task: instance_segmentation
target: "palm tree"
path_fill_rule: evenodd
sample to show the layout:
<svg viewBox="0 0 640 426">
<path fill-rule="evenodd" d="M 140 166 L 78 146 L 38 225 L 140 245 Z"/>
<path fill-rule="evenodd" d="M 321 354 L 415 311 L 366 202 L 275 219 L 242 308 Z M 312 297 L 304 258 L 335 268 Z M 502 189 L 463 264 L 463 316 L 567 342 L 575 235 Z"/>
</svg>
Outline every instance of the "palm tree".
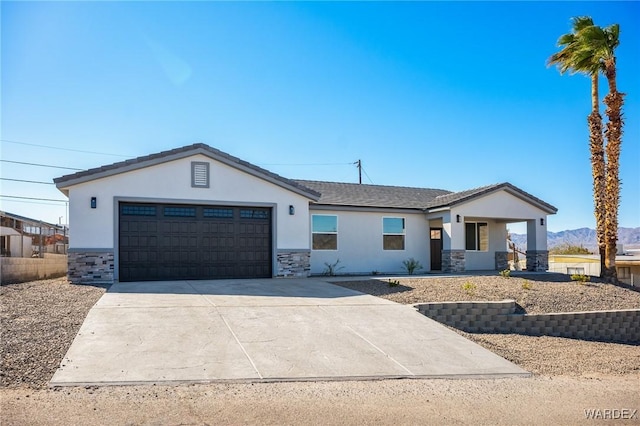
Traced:
<svg viewBox="0 0 640 426">
<path fill-rule="evenodd" d="M 573 18 L 574 32 L 561 37 L 558 43 L 565 48 L 550 58 L 549 64 L 558 64 L 560 71 L 584 72 L 592 77 L 592 112 L 589 119 L 592 160 L 592 168 L 594 179 L 594 196 L 598 241 L 602 256 L 604 245 L 604 264 L 600 274 L 606 281 L 617 282 L 615 262 L 615 256 L 617 251 L 618 211 L 620 199 L 619 161 L 623 122 L 622 118 L 623 94 L 617 91 L 615 49 L 619 44 L 619 25 L 615 24 L 604 28 L 594 25 L 592 19 L 588 17 Z M 604 133 L 607 139 L 606 148 L 603 153 L 602 124 L 595 122 L 599 116 L 598 107 L 597 80 L 601 70 L 609 83 L 609 92 L 604 100 L 608 122 Z"/>
<path fill-rule="evenodd" d="M 585 28 L 580 32 L 579 39 L 583 51 L 590 52 L 599 63 L 602 71 L 607 79 L 609 87 L 609 93 L 604 97 L 604 102 L 607 107 L 605 112 L 608 118 L 605 134 L 607 140 L 606 144 L 605 217 L 605 264 L 604 277 L 606 281 L 617 282 L 615 259 L 617 248 L 618 218 L 618 210 L 620 199 L 619 160 L 623 128 L 622 110 L 624 93 L 618 92 L 616 81 L 616 64 L 615 49 L 619 44 L 619 24 L 614 24 L 604 28 L 593 25 Z"/>
<path fill-rule="evenodd" d="M 579 35 L 584 29 L 595 26 L 591 17 L 573 17 L 572 22 L 573 32 L 561 36 L 557 43 L 562 49 L 549 58 L 548 65 L 557 65 L 561 74 L 568 72 L 573 75 L 578 72 L 586 74 L 591 77 L 591 112 L 587 118 L 589 130 L 591 160 L 593 183 L 594 211 L 596 222 L 596 232 L 601 264 L 601 277 L 605 270 L 605 233 L 606 211 L 604 207 L 605 199 L 606 178 L 604 140 L 602 130 L 602 118 L 599 111 L 599 89 L 598 85 L 599 73 L 601 67 L 599 61 L 586 49 L 581 46 L 582 39 Z"/>
</svg>

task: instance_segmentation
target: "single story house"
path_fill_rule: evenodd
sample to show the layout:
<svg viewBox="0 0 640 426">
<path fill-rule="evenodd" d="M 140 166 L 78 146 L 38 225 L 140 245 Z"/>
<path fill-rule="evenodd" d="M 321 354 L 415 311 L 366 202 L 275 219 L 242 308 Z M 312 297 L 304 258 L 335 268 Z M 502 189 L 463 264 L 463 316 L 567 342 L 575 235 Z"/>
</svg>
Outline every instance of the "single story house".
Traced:
<svg viewBox="0 0 640 426">
<path fill-rule="evenodd" d="M 601 272 L 600 255 L 549 255 L 549 271 L 562 273 L 571 275 L 576 274 L 599 277 Z M 623 283 L 634 286 L 640 286 L 640 252 L 636 251 L 629 251 L 616 254 L 616 267 L 618 280 Z"/>
<path fill-rule="evenodd" d="M 446 190 L 297 180 L 288 179 L 206 145 L 199 143 L 60 177 L 53 181 L 69 199 L 70 233 L 69 258 L 69 280 L 77 283 L 155 280 L 309 276 L 322 273 L 339 260 L 338 272 L 348 274 L 401 273 L 404 259 L 414 258 L 424 266 L 421 272 L 435 271 L 450 272 L 507 268 L 507 223 L 527 222 L 527 264 L 529 270 L 542 271 L 548 268 L 547 233 L 547 216 L 556 213 L 556 208 L 507 182 L 455 193 Z"/>
</svg>

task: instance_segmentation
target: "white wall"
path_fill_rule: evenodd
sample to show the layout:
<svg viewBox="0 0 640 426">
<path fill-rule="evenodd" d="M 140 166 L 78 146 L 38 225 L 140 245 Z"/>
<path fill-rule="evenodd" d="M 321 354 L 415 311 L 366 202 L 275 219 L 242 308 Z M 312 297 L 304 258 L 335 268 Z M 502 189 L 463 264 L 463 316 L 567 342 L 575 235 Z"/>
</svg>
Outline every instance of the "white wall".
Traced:
<svg viewBox="0 0 640 426">
<path fill-rule="evenodd" d="M 481 220 L 488 224 L 489 234 L 489 244 L 488 251 L 466 251 L 465 256 L 466 264 L 465 269 L 469 271 L 476 270 L 495 270 L 495 251 L 507 251 L 506 244 L 506 237 L 507 235 L 505 223 L 499 223 L 494 220 Z M 462 232 L 464 233 L 464 228 Z"/>
<path fill-rule="evenodd" d="M 432 223 L 436 223 L 442 218 L 443 238 L 443 250 L 465 250 L 465 222 L 487 222 L 489 229 L 489 247 L 486 252 L 472 251 L 466 251 L 465 256 L 466 263 L 465 270 L 493 270 L 495 266 L 495 251 L 507 251 L 506 242 L 508 222 L 528 222 L 528 250 L 547 250 L 546 236 L 547 228 L 547 213 L 539 208 L 505 191 L 499 191 L 455 206 L 448 210 L 432 213 L 427 216 Z M 544 218 L 544 225 L 540 225 L 540 218 Z M 457 222 L 457 216 L 460 216 L 460 222 Z"/>
<path fill-rule="evenodd" d="M 206 156 L 198 154 L 193 156 L 69 187 L 70 248 L 114 248 L 115 224 L 117 217 L 117 207 L 114 201 L 115 197 L 127 197 L 141 201 L 174 201 L 178 203 L 195 203 L 202 202 L 208 204 L 224 203 L 277 204 L 274 214 L 276 218 L 276 227 L 274 236 L 278 249 L 309 249 L 309 228 L 308 199 L 295 193 L 216 161 Z M 210 162 L 210 188 L 191 188 L 191 164 L 192 160 Z M 90 209 L 90 203 L 91 197 L 97 197 L 97 209 Z M 294 205 L 295 215 L 289 215 L 289 205 Z"/>
<path fill-rule="evenodd" d="M 401 262 L 413 256 L 425 268 L 415 273 L 427 272 L 430 264 L 429 241 L 429 225 L 424 215 L 420 213 L 389 213 L 318 210 L 312 208 L 309 214 L 338 215 L 338 251 L 311 250 L 311 274 L 322 274 L 326 267 L 324 262 L 333 263 L 340 258 L 340 265 L 345 267 L 337 272 L 341 274 L 349 273 L 354 274 L 358 273 L 371 274 L 373 270 L 382 273 L 406 273 Z M 383 228 L 382 217 L 405 217 L 405 250 L 383 250 Z"/>
<path fill-rule="evenodd" d="M 32 242 L 32 238 L 27 236 L 15 235 L 11 235 L 6 237 L 10 239 L 9 245 L 11 253 L 11 257 L 16 257 L 31 258 L 33 249 Z"/>
</svg>

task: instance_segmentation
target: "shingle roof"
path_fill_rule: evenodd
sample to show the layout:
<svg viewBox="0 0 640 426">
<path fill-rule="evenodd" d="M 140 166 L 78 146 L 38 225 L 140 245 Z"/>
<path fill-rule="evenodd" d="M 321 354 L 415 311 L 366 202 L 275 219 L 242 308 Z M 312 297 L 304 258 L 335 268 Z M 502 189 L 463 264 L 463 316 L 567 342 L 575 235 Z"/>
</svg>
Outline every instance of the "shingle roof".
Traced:
<svg viewBox="0 0 640 426">
<path fill-rule="evenodd" d="M 54 179 L 54 182 L 59 189 L 76 184 L 150 166 L 196 154 L 204 154 L 232 167 L 234 167 L 304 195 L 314 200 L 321 195 L 310 188 L 305 187 L 295 181 L 286 178 L 202 143 L 197 143 L 190 145 L 149 155 L 139 157 L 120 162 L 67 175 Z"/>
<path fill-rule="evenodd" d="M 450 191 L 438 189 L 358 184 L 318 181 L 296 180 L 296 182 L 321 194 L 320 198 L 315 204 L 337 205 L 344 206 L 401 208 L 418 209 L 423 209 L 438 196 L 449 194 Z"/>
<path fill-rule="evenodd" d="M 542 209 L 552 213 L 558 212 L 556 208 L 509 183 L 500 183 L 458 192 L 453 192 L 440 189 L 388 186 L 301 180 L 295 180 L 300 184 L 322 194 L 320 198 L 315 204 L 326 205 L 364 207 L 399 208 L 428 210 L 456 205 L 498 190 L 506 190 L 524 200 L 539 205 Z"/>
<path fill-rule="evenodd" d="M 55 185 L 64 192 L 70 186 L 182 158 L 197 154 L 203 154 L 223 163 L 308 197 L 316 204 L 341 206 L 414 209 L 427 210 L 452 206 L 495 191 L 504 190 L 551 213 L 558 212 L 555 207 L 508 183 L 495 184 L 458 192 L 453 192 L 441 189 L 374 185 L 288 179 L 202 143 L 197 143 L 186 146 L 124 161 L 67 175 L 54 179 Z"/>
<path fill-rule="evenodd" d="M 519 197 L 535 204 L 539 204 L 539 206 L 550 213 L 557 213 L 557 208 L 507 182 L 504 183 L 489 185 L 459 192 L 440 195 L 430 202 L 426 207 L 430 209 L 441 207 L 447 207 L 467 201 L 474 198 L 478 197 L 500 190 L 505 190 Z"/>
</svg>

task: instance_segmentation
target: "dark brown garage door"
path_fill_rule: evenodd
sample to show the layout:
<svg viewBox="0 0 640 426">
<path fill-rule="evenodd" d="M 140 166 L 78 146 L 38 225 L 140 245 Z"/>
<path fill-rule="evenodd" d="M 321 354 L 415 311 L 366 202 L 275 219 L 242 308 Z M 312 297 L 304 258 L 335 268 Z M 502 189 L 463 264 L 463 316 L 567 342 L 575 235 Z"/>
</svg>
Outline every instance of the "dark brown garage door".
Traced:
<svg viewBox="0 0 640 426">
<path fill-rule="evenodd" d="M 161 204 L 119 203 L 119 281 L 192 279 L 259 278 L 272 277 L 272 239 L 271 210 L 266 208 Z"/>
</svg>

